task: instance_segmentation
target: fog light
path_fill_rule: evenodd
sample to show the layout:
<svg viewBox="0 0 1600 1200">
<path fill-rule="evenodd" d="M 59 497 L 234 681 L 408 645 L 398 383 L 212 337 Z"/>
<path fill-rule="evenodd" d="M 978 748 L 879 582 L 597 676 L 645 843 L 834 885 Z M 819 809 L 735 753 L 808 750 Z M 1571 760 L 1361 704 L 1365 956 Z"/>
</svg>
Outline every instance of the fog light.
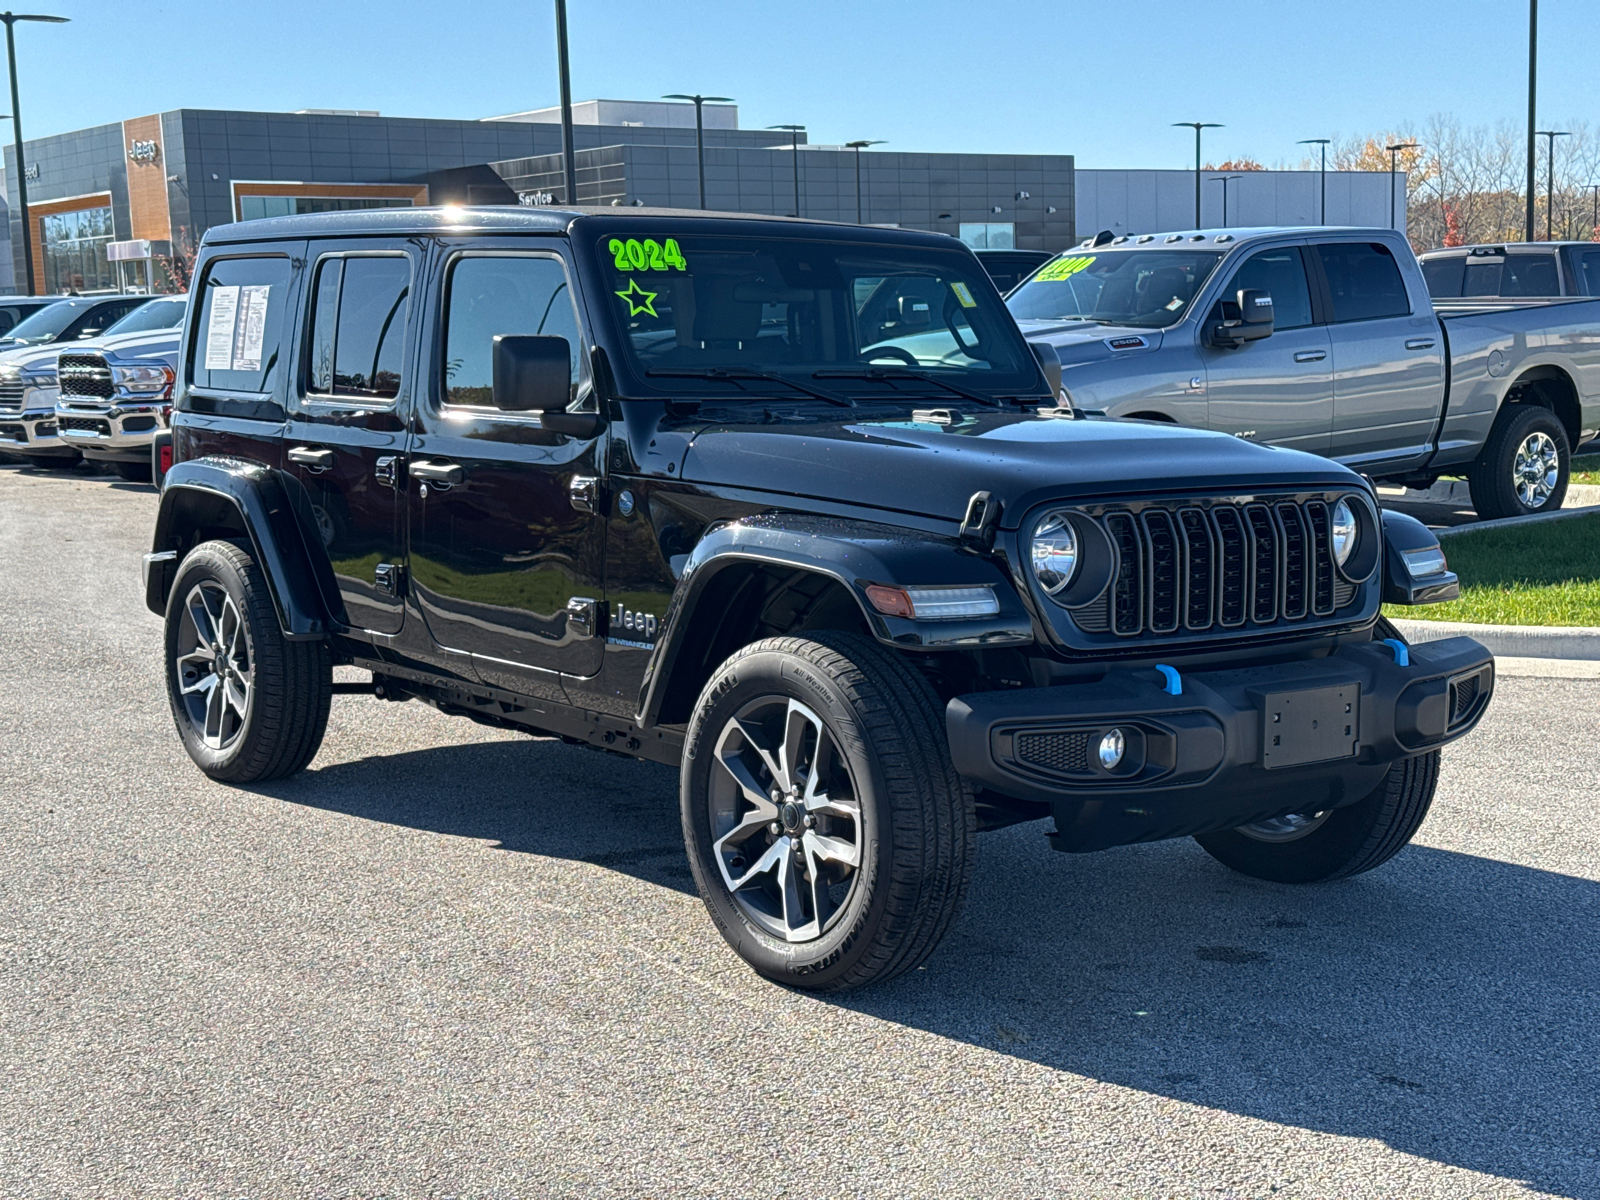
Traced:
<svg viewBox="0 0 1600 1200">
<path fill-rule="evenodd" d="M 1123 759 L 1125 748 L 1125 740 L 1121 729 L 1112 729 L 1104 734 L 1099 742 L 1098 756 L 1101 766 L 1108 771 L 1116 768 Z"/>
</svg>

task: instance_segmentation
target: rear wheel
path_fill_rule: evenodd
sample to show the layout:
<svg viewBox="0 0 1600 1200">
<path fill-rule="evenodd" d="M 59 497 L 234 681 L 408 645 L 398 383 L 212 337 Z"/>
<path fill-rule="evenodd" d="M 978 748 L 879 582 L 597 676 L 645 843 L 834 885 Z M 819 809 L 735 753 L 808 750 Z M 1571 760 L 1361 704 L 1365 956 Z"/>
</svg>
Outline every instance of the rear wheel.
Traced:
<svg viewBox="0 0 1600 1200">
<path fill-rule="evenodd" d="M 927 681 L 899 657 L 859 634 L 819 633 L 810 638 L 778 637 L 747 646 L 722 665 L 706 685 L 691 720 L 681 774 L 682 819 L 689 859 L 702 898 L 725 939 L 757 972 L 777 981 L 808 990 L 840 991 L 891 978 L 923 962 L 950 927 L 966 889 L 975 851 L 975 815 L 970 791 L 951 765 L 941 706 Z"/>
<path fill-rule="evenodd" d="M 1570 450 L 1563 425 L 1550 410 L 1531 404 L 1505 405 L 1497 417 L 1482 452 L 1469 471 L 1469 489 L 1475 511 L 1486 520 L 1560 510 L 1567 491 L 1570 471 Z"/>
<path fill-rule="evenodd" d="M 331 652 L 326 642 L 290 642 L 283 637 L 263 572 L 246 551 L 231 542 L 215 541 L 200 544 L 183 560 L 167 604 L 165 642 L 169 701 L 175 722 L 191 759 L 212 779 L 235 784 L 255 783 L 291 775 L 305 766 L 317 751 L 326 728 L 332 693 Z"/>
<path fill-rule="evenodd" d="M 1427 816 L 1437 783 L 1440 752 L 1436 750 L 1395 762 L 1380 785 L 1358 803 L 1342 808 L 1293 814 L 1224 831 L 1196 836 L 1196 841 L 1216 859 L 1240 873 L 1275 882 L 1306 883 L 1340 878 L 1370 870 L 1389 860 L 1410 841 Z"/>
</svg>

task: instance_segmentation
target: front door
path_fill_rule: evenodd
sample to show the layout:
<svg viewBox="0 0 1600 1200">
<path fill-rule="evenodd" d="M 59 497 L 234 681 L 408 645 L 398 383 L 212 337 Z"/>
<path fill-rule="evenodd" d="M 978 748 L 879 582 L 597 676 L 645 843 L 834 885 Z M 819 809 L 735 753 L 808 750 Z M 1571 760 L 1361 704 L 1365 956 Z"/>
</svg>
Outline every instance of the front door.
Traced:
<svg viewBox="0 0 1600 1200">
<path fill-rule="evenodd" d="M 297 381 L 284 465 L 304 485 L 312 521 L 325 549 L 350 627 L 378 634 L 397 634 L 403 622 L 404 513 L 398 490 L 406 433 L 403 417 L 411 388 L 407 346 L 413 284 L 423 265 L 421 249 L 400 239 L 312 243 L 310 311 L 303 326 L 305 346 L 296 352 Z"/>
<path fill-rule="evenodd" d="M 1316 321 L 1300 245 L 1265 248 L 1247 258 L 1224 288 L 1221 296 L 1233 300 L 1240 289 L 1261 289 L 1271 294 L 1274 310 L 1274 333 L 1269 337 L 1231 350 L 1204 345 L 1200 351 L 1206 367 L 1208 424 L 1211 429 L 1258 441 L 1323 454 L 1328 450 L 1333 413 L 1333 385 L 1327 328 Z"/>
<path fill-rule="evenodd" d="M 437 313 L 427 384 L 417 404 L 409 471 L 410 573 L 414 593 L 438 650 L 469 654 L 484 682 L 528 695 L 563 697 L 560 676 L 593 676 L 600 670 L 604 653 L 603 596 L 604 522 L 601 485 L 605 438 L 578 439 L 545 430 L 538 414 L 501 411 L 492 406 L 492 347 L 496 334 L 556 334 L 569 340 L 573 402 L 583 404 L 591 393 L 568 265 L 550 239 L 509 239 L 498 246 L 478 239 L 467 246 L 446 245 L 428 293 Z"/>
<path fill-rule="evenodd" d="M 1418 462 L 1428 453 L 1445 395 L 1444 345 L 1438 322 L 1426 297 L 1417 298 L 1422 314 L 1416 316 L 1401 271 L 1387 245 L 1353 241 L 1318 244 L 1314 251 L 1324 279 L 1331 308 L 1330 329 L 1334 373 L 1334 423 L 1331 457 L 1363 473 L 1379 468 L 1403 469 Z"/>
</svg>

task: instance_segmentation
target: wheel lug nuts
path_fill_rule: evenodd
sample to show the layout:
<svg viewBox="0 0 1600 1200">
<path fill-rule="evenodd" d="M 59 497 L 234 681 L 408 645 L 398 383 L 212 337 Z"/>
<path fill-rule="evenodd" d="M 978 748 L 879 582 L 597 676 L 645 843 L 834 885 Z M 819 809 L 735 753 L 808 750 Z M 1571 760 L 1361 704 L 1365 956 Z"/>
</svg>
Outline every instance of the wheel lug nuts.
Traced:
<svg viewBox="0 0 1600 1200">
<path fill-rule="evenodd" d="M 807 829 L 814 828 L 816 824 L 816 820 L 815 816 L 811 814 L 807 814 L 804 818 L 804 825 Z"/>
<path fill-rule="evenodd" d="M 769 832 L 775 836 L 781 834 L 782 830 L 782 826 L 780 822 L 774 821 L 769 824 Z"/>
</svg>

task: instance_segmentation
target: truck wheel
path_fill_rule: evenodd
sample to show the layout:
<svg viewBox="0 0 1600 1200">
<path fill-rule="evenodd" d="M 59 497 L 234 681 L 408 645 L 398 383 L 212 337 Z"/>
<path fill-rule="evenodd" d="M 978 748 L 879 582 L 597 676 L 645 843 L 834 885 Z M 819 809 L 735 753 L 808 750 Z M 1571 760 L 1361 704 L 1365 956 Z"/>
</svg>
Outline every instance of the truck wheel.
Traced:
<svg viewBox="0 0 1600 1200">
<path fill-rule="evenodd" d="M 1393 763 L 1381 785 L 1357 804 L 1328 811 L 1286 816 L 1196 837 L 1196 841 L 1216 859 L 1242 874 L 1281 883 L 1307 883 L 1336 879 L 1370 870 L 1387 861 L 1411 840 L 1428 813 L 1438 779 L 1440 752 L 1436 750 Z"/>
<path fill-rule="evenodd" d="M 230 542 L 210 541 L 197 546 L 182 562 L 168 602 L 165 623 L 165 649 L 169 700 L 175 722 L 191 759 L 211 778 L 237 785 L 285 777 L 301 769 L 313 757 L 323 737 L 329 713 L 332 685 L 331 653 L 327 642 L 289 642 L 283 637 L 264 575 L 246 550 Z"/>
<path fill-rule="evenodd" d="M 951 764 L 942 707 L 929 683 L 904 660 L 861 635 L 820 631 L 809 638 L 783 637 L 756 642 L 727 659 L 704 686 L 690 722 L 680 779 L 681 814 L 690 864 L 702 899 L 725 939 L 759 974 L 806 991 L 841 991 L 892 978 L 924 961 L 952 924 L 966 890 L 976 850 L 973 794 Z"/>
<path fill-rule="evenodd" d="M 1488 440 L 1469 473 L 1469 487 L 1474 509 L 1486 520 L 1559 510 L 1568 488 L 1570 469 L 1570 451 L 1564 427 L 1550 410 L 1526 403 L 1504 406 L 1492 428 Z"/>
</svg>

